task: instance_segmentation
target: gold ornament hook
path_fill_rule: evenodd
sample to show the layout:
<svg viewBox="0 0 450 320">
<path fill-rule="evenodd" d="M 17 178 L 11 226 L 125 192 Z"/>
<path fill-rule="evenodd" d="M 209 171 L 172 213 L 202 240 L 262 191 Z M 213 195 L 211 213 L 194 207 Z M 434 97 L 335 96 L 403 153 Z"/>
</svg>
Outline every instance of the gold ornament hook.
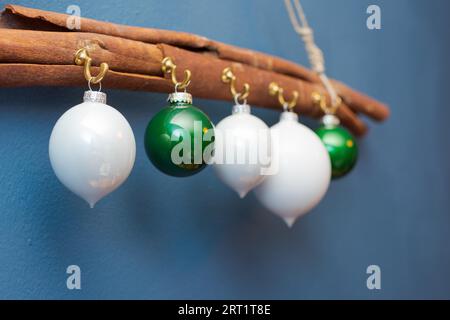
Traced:
<svg viewBox="0 0 450 320">
<path fill-rule="evenodd" d="M 99 72 L 96 76 L 92 76 L 91 71 L 92 58 L 91 58 L 87 49 L 85 48 L 81 48 L 76 52 L 74 61 L 76 65 L 84 66 L 84 77 L 89 83 L 96 84 L 100 83 L 102 81 L 109 69 L 109 65 L 104 62 L 100 64 L 100 68 Z"/>
<path fill-rule="evenodd" d="M 284 97 L 284 90 L 279 84 L 275 82 L 271 82 L 269 85 L 269 94 L 272 96 L 277 96 L 279 103 L 285 108 L 289 110 L 293 109 L 297 103 L 297 102 L 299 95 L 298 91 L 294 90 L 292 93 L 292 98 L 290 101 L 286 101 Z"/>
<path fill-rule="evenodd" d="M 250 91 L 250 86 L 248 83 L 244 83 L 243 88 L 243 92 L 237 92 L 236 87 L 236 77 L 232 71 L 231 67 L 226 67 L 222 72 L 222 77 L 221 75 L 222 82 L 231 84 L 230 85 L 230 91 L 233 96 L 233 98 L 238 99 L 242 101 L 245 101 L 249 95 Z"/>
<path fill-rule="evenodd" d="M 325 114 L 335 114 L 342 102 L 342 100 L 338 95 L 336 103 L 331 105 L 327 105 L 327 103 L 325 95 L 315 91 L 313 91 L 311 95 L 312 100 L 314 104 L 319 106 Z"/>
<path fill-rule="evenodd" d="M 171 57 L 165 57 L 162 61 L 162 65 L 161 70 L 162 68 L 163 73 L 172 75 L 171 76 L 172 83 L 177 87 L 175 88 L 184 89 L 189 85 L 191 78 L 191 71 L 188 69 L 184 70 L 184 80 L 180 82 L 177 80 L 176 75 L 176 66 Z"/>
</svg>

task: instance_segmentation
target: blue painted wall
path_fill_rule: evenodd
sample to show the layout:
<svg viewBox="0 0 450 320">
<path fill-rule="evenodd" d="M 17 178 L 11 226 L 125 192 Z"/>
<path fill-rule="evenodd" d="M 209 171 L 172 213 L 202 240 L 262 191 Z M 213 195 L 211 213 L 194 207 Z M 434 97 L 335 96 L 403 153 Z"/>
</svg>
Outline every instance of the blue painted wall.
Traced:
<svg viewBox="0 0 450 320">
<path fill-rule="evenodd" d="M 448 1 L 421 1 L 302 0 L 317 38 L 326 55 L 329 74 L 391 105 L 392 117 L 383 124 L 371 124 L 371 133 L 360 141 L 361 157 L 356 170 L 347 178 L 334 182 L 322 203 L 289 230 L 282 221 L 260 206 L 252 194 L 242 201 L 218 181 L 210 168 L 189 179 L 170 178 L 156 171 L 146 159 L 142 139 L 147 122 L 164 103 L 166 95 L 108 90 L 110 104 L 117 107 L 128 119 L 137 137 L 137 160 L 132 174 L 121 188 L 100 202 L 93 210 L 63 187 L 52 173 L 47 152 L 49 135 L 55 122 L 63 112 L 80 101 L 84 89 L 50 88 L 0 89 L 0 298 L 143 298 L 287 298 L 291 299 L 314 298 L 450 298 L 450 208 L 449 185 L 450 175 L 448 83 L 450 47 L 448 40 Z M 62 12 L 71 4 L 80 4 L 83 16 L 126 24 L 194 32 L 211 38 L 273 54 L 306 64 L 303 46 L 292 30 L 281 1 L 209 1 L 205 0 L 179 1 L 106 0 L 86 1 L 30 1 L 15 3 Z M 197 105 L 204 107 L 216 122 L 230 113 L 230 103 L 196 99 Z M 382 8 L 382 31 L 370 31 L 365 27 L 367 5 L 377 3 Z M 366 287 L 366 266 L 378 264 L 382 270 L 382 291 L 369 291 Z M 66 289 L 66 266 L 76 264 L 82 268 L 82 291 Z M 277 122 L 278 112 L 254 108 L 254 112 L 270 124 Z"/>
</svg>

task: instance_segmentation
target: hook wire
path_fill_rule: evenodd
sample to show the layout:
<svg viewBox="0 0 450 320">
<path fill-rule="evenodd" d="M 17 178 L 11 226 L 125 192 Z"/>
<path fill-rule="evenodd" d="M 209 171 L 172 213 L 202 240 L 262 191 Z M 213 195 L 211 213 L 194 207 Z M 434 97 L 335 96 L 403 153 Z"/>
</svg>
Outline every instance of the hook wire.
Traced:
<svg viewBox="0 0 450 320">
<path fill-rule="evenodd" d="M 101 82 L 106 75 L 109 69 L 109 64 L 102 62 L 99 67 L 100 68 L 98 73 L 96 76 L 92 76 L 91 69 L 92 59 L 89 54 L 88 48 L 83 47 L 78 50 L 75 54 L 75 58 L 74 60 L 75 64 L 80 66 L 84 66 L 83 72 L 84 76 L 88 83 L 97 84 Z"/>
<path fill-rule="evenodd" d="M 236 89 L 236 77 L 232 71 L 231 67 L 226 67 L 222 72 L 221 78 L 223 83 L 229 83 L 230 85 L 230 91 L 233 97 L 233 98 L 237 104 L 241 104 L 239 102 L 240 99 L 245 105 L 247 101 L 248 100 L 246 100 L 249 95 L 250 91 L 250 86 L 248 83 L 244 83 L 242 92 L 238 92 Z"/>
</svg>

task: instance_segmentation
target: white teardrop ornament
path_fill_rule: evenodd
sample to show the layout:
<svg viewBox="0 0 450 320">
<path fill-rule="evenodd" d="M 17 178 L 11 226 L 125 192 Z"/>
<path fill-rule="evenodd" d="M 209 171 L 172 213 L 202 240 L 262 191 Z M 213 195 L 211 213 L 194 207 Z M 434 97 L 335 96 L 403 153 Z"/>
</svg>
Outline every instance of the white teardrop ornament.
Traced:
<svg viewBox="0 0 450 320">
<path fill-rule="evenodd" d="M 262 184 L 255 189 L 256 196 L 261 203 L 271 211 L 282 218 L 290 228 L 299 216 L 305 214 L 319 203 L 327 191 L 331 177 L 331 165 L 328 153 L 322 142 L 312 130 L 298 122 L 298 116 L 294 112 L 286 111 L 281 114 L 280 122 L 271 127 L 272 139 L 272 168 L 273 174 L 268 176 Z"/>
<path fill-rule="evenodd" d="M 215 128 L 215 143 L 214 168 L 217 175 L 224 183 L 237 192 L 241 199 L 252 189 L 261 183 L 266 178 L 266 171 L 270 165 L 270 132 L 268 126 L 260 119 L 250 113 L 250 106 L 246 104 L 236 104 L 233 108 L 232 114 L 218 123 Z"/>
</svg>

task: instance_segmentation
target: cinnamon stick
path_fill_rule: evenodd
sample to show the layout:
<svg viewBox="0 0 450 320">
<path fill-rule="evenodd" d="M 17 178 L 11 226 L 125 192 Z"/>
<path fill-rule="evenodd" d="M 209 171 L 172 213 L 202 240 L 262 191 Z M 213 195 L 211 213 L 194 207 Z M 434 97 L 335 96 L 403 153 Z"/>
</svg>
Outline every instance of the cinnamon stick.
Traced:
<svg viewBox="0 0 450 320">
<path fill-rule="evenodd" d="M 321 111 L 312 103 L 311 94 L 314 90 L 326 93 L 316 75 L 307 69 L 289 61 L 253 51 L 224 44 L 195 35 L 171 31 L 124 26 L 82 18 L 80 32 L 69 31 L 66 26 L 67 15 L 17 6 L 8 5 L 0 18 L 0 86 L 31 86 L 35 85 L 68 86 L 82 86 L 86 83 L 82 75 L 81 67 L 75 66 L 73 60 L 75 51 L 82 47 L 88 47 L 94 66 L 106 61 L 110 66 L 110 71 L 104 81 L 105 86 L 113 88 L 167 92 L 173 91 L 173 85 L 161 72 L 161 61 L 164 56 L 171 56 L 174 60 L 181 78 L 183 69 L 188 68 L 193 72 L 193 79 L 189 89 L 195 96 L 213 99 L 231 100 L 228 86 L 220 81 L 221 72 L 226 67 L 231 66 L 236 74 L 239 86 L 248 81 L 252 88 L 248 103 L 271 108 L 280 108 L 276 99 L 268 95 L 267 87 L 271 81 L 275 81 L 284 87 L 286 93 L 296 90 L 300 92 L 299 102 L 296 109 L 299 113 L 319 118 Z M 339 109 L 338 115 L 345 126 L 349 127 L 357 135 L 363 135 L 368 129 L 355 113 L 363 113 L 376 120 L 383 120 L 388 116 L 389 110 L 384 104 L 355 91 L 336 81 L 335 86 L 345 102 Z M 39 82 L 34 82 L 38 74 Z"/>
</svg>

